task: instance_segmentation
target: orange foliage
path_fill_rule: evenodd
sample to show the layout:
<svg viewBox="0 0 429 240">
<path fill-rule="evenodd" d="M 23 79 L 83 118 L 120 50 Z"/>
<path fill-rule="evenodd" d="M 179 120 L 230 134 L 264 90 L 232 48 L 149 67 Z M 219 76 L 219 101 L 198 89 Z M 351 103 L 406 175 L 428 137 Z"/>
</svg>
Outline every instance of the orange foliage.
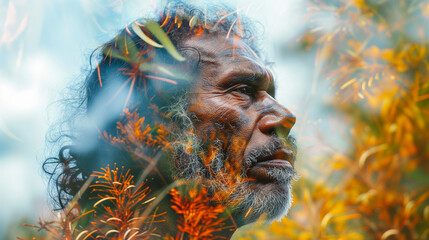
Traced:
<svg viewBox="0 0 429 240">
<path fill-rule="evenodd" d="M 218 205 L 213 206 L 212 199 L 206 195 L 208 194 L 207 189 L 203 188 L 199 189 L 193 189 L 188 192 L 186 196 L 182 194 L 176 189 L 172 189 L 170 192 L 172 205 L 171 207 L 179 216 L 177 226 L 179 231 L 176 236 L 176 240 L 182 239 L 197 240 L 202 239 L 200 240 L 220 239 L 213 233 L 231 228 L 230 226 L 225 226 L 225 222 L 228 217 L 220 218 L 220 214 L 225 213 L 226 207 L 218 204 Z"/>
<path fill-rule="evenodd" d="M 145 123 L 145 117 L 140 117 L 137 111 L 130 113 L 128 109 L 124 109 L 123 116 L 124 120 L 117 123 L 117 129 L 119 130 L 119 134 L 115 136 L 108 135 L 106 131 L 104 131 L 102 137 L 113 145 L 122 148 L 136 156 L 140 159 L 150 162 L 153 154 L 159 150 L 165 150 L 169 148 L 170 144 L 167 139 L 167 131 L 163 124 L 155 122 L 154 124 Z"/>
<path fill-rule="evenodd" d="M 429 239 L 429 149 L 428 145 L 429 127 L 429 44 L 427 27 L 421 22 L 428 22 L 429 8 L 427 1 L 377 1 L 361 0 L 347 1 L 311 0 L 307 12 L 313 28 L 301 38 L 306 50 L 314 50 L 316 55 L 315 65 L 335 93 L 337 103 L 330 104 L 346 126 L 344 137 L 331 144 L 323 142 L 321 154 L 306 153 L 301 172 L 301 179 L 294 187 L 294 205 L 288 217 L 270 226 L 270 231 L 260 235 L 259 228 L 254 226 L 243 239 L 252 239 L 252 234 L 261 238 L 284 239 Z M 135 206 L 146 203 L 145 198 L 149 190 L 141 185 L 134 186 L 133 177 L 116 169 L 105 168 L 93 175 L 100 180 L 91 186 L 98 200 L 86 213 L 96 215 L 87 230 L 72 227 L 82 213 L 79 209 L 67 212 L 58 222 L 40 222 L 36 228 L 45 230 L 64 239 L 71 239 L 95 236 L 106 239 L 135 236 L 145 239 L 156 230 L 150 226 L 156 216 L 139 216 Z M 172 208 L 179 216 L 177 227 L 179 231 L 175 238 L 166 235 L 166 239 L 216 239 L 215 233 L 232 227 L 226 226 L 225 207 L 211 204 L 213 199 L 207 196 L 207 189 L 191 189 L 186 195 L 175 189 L 170 190 Z M 103 137 L 113 144 L 143 159 L 149 159 L 146 154 L 170 148 L 165 127 L 159 123 L 145 123 L 145 118 L 125 110 L 123 122 L 118 122 L 119 135 L 113 137 L 104 132 Z M 198 35 L 202 31 L 203 25 L 195 25 L 193 32 Z M 331 26 L 322 20 L 328 15 L 334 19 Z M 347 141 L 348 146 L 344 149 L 334 145 Z M 208 163 L 214 156 L 201 156 Z M 226 169 L 236 169 L 236 167 L 226 165 Z M 226 179 L 233 186 L 234 179 Z M 180 19 L 175 19 L 175 24 L 180 25 Z M 217 153 L 214 147 L 210 153 Z M 413 36 L 409 31 L 415 31 Z M 131 51 L 130 55 L 137 55 Z"/>
<path fill-rule="evenodd" d="M 91 198 L 99 200 L 91 206 L 95 210 L 94 219 L 91 224 L 96 231 L 93 234 L 102 239 L 126 239 L 133 236 L 137 239 L 149 239 L 150 235 L 154 232 L 156 228 L 152 226 L 153 222 L 160 222 L 153 219 L 164 214 L 151 215 L 149 216 L 143 214 L 144 206 L 154 199 L 145 199 L 149 191 L 149 187 L 144 187 L 144 183 L 138 183 L 135 186 L 133 180 L 134 176 L 129 174 L 129 169 L 124 174 L 124 168 L 120 169 L 111 169 L 108 167 L 102 168 L 100 172 L 94 172 L 92 176 L 99 178 L 96 182 L 89 187 L 93 190 L 90 192 L 96 195 Z M 86 227 L 87 231 L 91 227 Z"/>
<path fill-rule="evenodd" d="M 303 178 L 294 186 L 295 202 L 289 217 L 271 225 L 270 237 L 281 236 L 292 239 L 429 239 L 429 166 L 427 162 L 429 155 L 428 141 L 429 131 L 427 127 L 429 123 L 429 77 L 428 30 L 423 28 L 422 22 L 427 22 L 427 1 L 341 1 L 311 0 L 308 9 L 310 21 L 315 27 L 300 41 L 308 41 L 305 46 L 316 51 L 316 64 L 334 92 L 336 103 L 331 102 L 331 108 L 339 114 L 344 125 L 342 140 L 336 139 L 333 143 L 322 142 L 320 147 L 324 150 L 320 153 L 304 153 L 309 159 L 304 160 L 301 172 Z M 327 16 L 335 18 L 331 26 L 317 25 Z M 342 149 L 334 144 L 346 140 L 348 146 Z M 415 28 L 417 36 L 413 39 L 406 36 Z M 331 128 L 340 132 L 338 125 Z M 323 130 L 319 130 L 323 136 Z"/>
<path fill-rule="evenodd" d="M 156 219 L 166 213 L 156 214 L 143 213 L 145 206 L 149 204 L 153 199 L 145 199 L 150 190 L 141 183 L 134 183 L 133 176 L 123 169 L 112 169 L 108 166 L 100 171 L 94 172 L 92 176 L 98 179 L 89 188 L 94 196 L 90 199 L 98 200 L 94 203 L 90 201 L 83 209 L 74 200 L 70 203 L 69 207 L 59 214 L 57 220 L 46 222 L 39 220 L 38 225 L 26 225 L 47 233 L 45 237 L 36 239 L 50 240 L 65 239 L 63 240 L 94 239 L 150 239 L 151 235 L 156 235 L 154 223 L 158 223 L 164 221 Z M 92 177 L 88 181 L 92 181 Z"/>
</svg>

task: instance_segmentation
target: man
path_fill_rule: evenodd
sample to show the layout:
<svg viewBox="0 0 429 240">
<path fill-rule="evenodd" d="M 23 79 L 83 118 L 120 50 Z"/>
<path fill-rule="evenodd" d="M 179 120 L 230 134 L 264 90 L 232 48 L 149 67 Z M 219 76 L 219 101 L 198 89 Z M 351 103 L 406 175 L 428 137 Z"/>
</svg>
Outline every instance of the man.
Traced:
<svg viewBox="0 0 429 240">
<path fill-rule="evenodd" d="M 183 181 L 200 184 L 210 201 L 210 205 L 226 207 L 229 217 L 228 223 L 239 227 L 255 221 L 263 215 L 268 220 L 279 219 L 285 215 L 291 204 L 291 182 L 294 175 L 295 147 L 289 132 L 295 122 L 294 115 L 274 99 L 275 86 L 273 76 L 260 57 L 251 23 L 240 16 L 238 11 L 231 11 L 224 7 L 201 10 L 189 5 L 179 2 L 168 5 L 158 20 L 142 19 L 129 25 L 111 41 L 102 47 L 97 66 L 89 75 L 83 88 L 83 99 L 78 106 L 84 113 L 81 127 L 72 129 L 70 144 L 61 149 L 59 157 L 48 159 L 45 164 L 46 169 L 52 163 L 59 164 L 61 171 L 48 171 L 56 180 L 59 204 L 62 209 L 77 195 L 81 196 L 79 202 L 82 206 L 95 206 L 108 198 L 96 199 L 91 191 L 81 191 L 84 184 L 94 172 L 107 165 L 125 167 L 137 180 L 141 175 L 148 179 L 147 184 L 157 199 L 153 204 L 159 206 L 167 205 L 172 201 L 167 197 L 161 197 L 161 192 L 170 189 L 172 183 Z M 215 235 L 230 237 L 234 231 L 222 227 Z M 159 224 L 160 234 L 175 234 Z M 167 218 L 167 225 L 174 221 Z"/>
</svg>

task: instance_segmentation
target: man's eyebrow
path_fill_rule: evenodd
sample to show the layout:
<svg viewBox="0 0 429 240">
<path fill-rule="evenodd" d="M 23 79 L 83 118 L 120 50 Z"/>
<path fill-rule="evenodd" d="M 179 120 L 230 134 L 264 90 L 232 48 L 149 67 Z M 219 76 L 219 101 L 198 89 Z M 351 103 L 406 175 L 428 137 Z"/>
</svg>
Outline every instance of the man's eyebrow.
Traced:
<svg viewBox="0 0 429 240">
<path fill-rule="evenodd" d="M 268 85 L 266 88 L 267 93 L 273 97 L 275 97 L 275 88 L 276 88 L 274 80 L 272 77 L 272 74 L 266 73 L 259 73 L 251 72 L 247 73 L 239 72 L 237 73 L 230 73 L 225 77 L 229 80 L 223 83 L 222 86 L 224 88 L 229 88 L 235 85 L 240 84 L 245 84 L 253 86 L 259 87 L 263 85 L 265 80 L 269 81 Z"/>
<path fill-rule="evenodd" d="M 269 75 L 258 73 L 251 72 L 247 73 L 240 72 L 238 73 L 231 73 L 226 76 L 226 77 L 228 81 L 224 82 L 224 87 L 230 87 L 234 85 L 242 83 L 247 84 L 254 86 L 259 86 L 263 84 L 266 80 L 267 78 L 269 82 L 270 80 L 270 85 L 272 85 L 272 79 L 270 79 Z"/>
</svg>

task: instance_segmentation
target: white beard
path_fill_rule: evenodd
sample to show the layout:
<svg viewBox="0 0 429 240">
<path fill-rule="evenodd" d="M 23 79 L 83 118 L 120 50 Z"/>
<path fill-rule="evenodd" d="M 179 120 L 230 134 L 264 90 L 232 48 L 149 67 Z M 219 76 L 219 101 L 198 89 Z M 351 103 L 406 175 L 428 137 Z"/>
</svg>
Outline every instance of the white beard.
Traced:
<svg viewBox="0 0 429 240">
<path fill-rule="evenodd" d="M 184 130 L 178 130 L 174 137 L 173 149 L 174 175 L 177 179 L 183 179 L 197 181 L 201 183 L 208 188 L 209 192 L 215 194 L 220 192 L 227 193 L 221 201 L 225 206 L 230 207 L 234 218 L 241 225 L 256 221 L 260 216 L 264 215 L 267 221 L 278 220 L 285 216 L 290 208 L 292 203 L 292 189 L 291 184 L 296 173 L 292 169 L 266 168 L 267 174 L 277 181 L 270 183 L 256 183 L 248 180 L 245 171 L 251 165 L 257 161 L 257 158 L 265 152 L 271 152 L 285 144 L 277 138 L 268 145 L 263 148 L 252 151 L 249 155 L 240 165 L 241 169 L 232 172 L 239 173 L 238 176 L 231 176 L 231 171 L 225 170 L 226 155 L 225 150 L 220 148 L 225 144 L 220 140 L 215 140 L 211 143 L 218 152 L 211 160 L 209 166 L 205 166 L 200 155 L 205 154 L 207 150 L 203 148 L 201 138 L 190 131 L 193 127 L 192 119 L 186 111 L 182 100 L 173 106 L 173 110 L 175 117 L 179 119 Z M 294 146 L 292 137 L 290 145 Z M 231 179 L 235 183 L 231 187 Z M 186 150 L 190 147 L 191 151 Z"/>
</svg>

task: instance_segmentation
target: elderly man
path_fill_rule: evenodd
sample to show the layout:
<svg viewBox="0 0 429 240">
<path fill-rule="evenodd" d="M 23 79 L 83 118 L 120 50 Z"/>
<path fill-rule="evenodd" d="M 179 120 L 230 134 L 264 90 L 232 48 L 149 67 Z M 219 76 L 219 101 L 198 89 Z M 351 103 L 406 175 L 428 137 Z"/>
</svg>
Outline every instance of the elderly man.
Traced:
<svg viewBox="0 0 429 240">
<path fill-rule="evenodd" d="M 59 205 L 62 209 L 77 195 L 83 208 L 103 204 L 93 195 L 94 191 L 81 191 L 83 187 L 93 173 L 106 166 L 121 166 L 137 179 L 142 176 L 147 180 L 146 184 L 157 199 L 152 204 L 162 207 L 168 205 L 172 200 L 162 192 L 178 186 L 171 183 L 183 181 L 199 183 L 202 187 L 204 195 L 209 198 L 210 206 L 223 206 L 229 217 L 227 223 L 239 227 L 255 221 L 263 215 L 268 220 L 278 219 L 286 214 L 291 204 L 291 184 L 294 174 L 295 147 L 289 132 L 295 122 L 295 117 L 290 111 L 275 100 L 275 82 L 272 74 L 261 59 L 253 24 L 240 16 L 238 11 L 231 11 L 226 8 L 198 9 L 182 3 L 175 3 L 166 7 L 158 19 L 141 19 L 130 24 L 112 40 L 101 47 L 97 65 L 88 76 L 82 88 L 82 100 L 75 105 L 83 117 L 79 126 L 71 129 L 69 144 L 61 149 L 59 157 L 48 159 L 45 164 L 47 171 L 52 162 L 62 167 L 49 172 L 56 181 Z M 175 234 L 171 228 L 173 220 L 167 217 L 166 222 L 158 224 L 159 235 Z M 223 235 L 228 238 L 232 235 L 231 229 L 220 228 L 216 236 Z M 189 235 L 179 235 L 185 238 L 193 238 L 188 230 Z"/>
</svg>

